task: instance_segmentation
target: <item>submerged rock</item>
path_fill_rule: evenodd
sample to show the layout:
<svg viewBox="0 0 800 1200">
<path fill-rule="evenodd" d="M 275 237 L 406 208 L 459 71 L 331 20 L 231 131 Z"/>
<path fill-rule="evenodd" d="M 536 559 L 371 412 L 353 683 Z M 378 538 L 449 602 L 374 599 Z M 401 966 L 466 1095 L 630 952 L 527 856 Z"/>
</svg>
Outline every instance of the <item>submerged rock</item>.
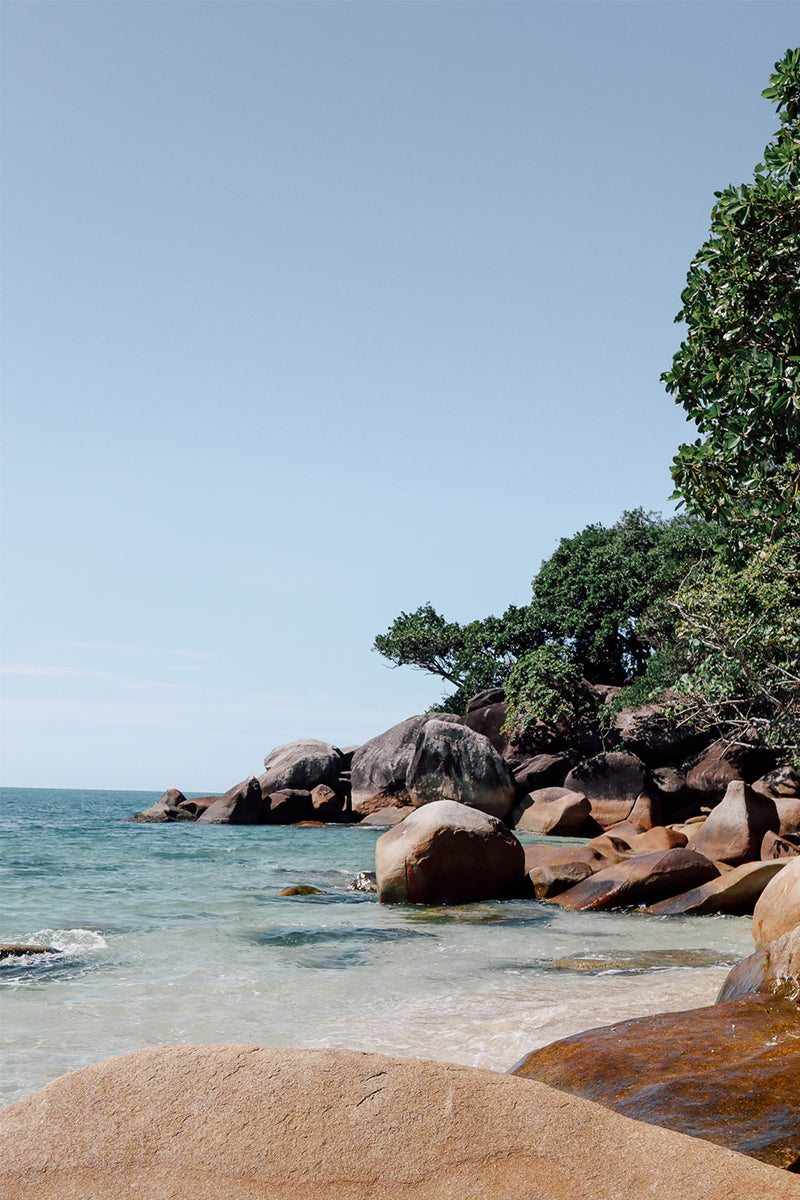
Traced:
<svg viewBox="0 0 800 1200">
<path fill-rule="evenodd" d="M 33 945 L 9 944 L 0 944 L 0 960 L 9 957 L 19 957 L 32 954 L 53 953 L 61 952 L 52 947 Z"/>
</svg>

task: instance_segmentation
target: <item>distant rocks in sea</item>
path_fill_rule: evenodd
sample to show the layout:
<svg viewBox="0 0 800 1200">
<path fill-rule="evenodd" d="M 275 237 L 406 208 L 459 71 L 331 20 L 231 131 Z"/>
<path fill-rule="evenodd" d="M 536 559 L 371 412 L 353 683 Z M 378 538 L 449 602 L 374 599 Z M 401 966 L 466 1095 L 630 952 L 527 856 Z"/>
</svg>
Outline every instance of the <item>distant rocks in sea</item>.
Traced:
<svg viewBox="0 0 800 1200">
<path fill-rule="evenodd" d="M 759 743 L 730 746 L 707 733 L 678 725 L 658 705 L 622 710 L 607 728 L 594 718 L 555 728 L 539 723 L 518 743 L 505 734 L 506 702 L 501 687 L 473 696 L 464 718 L 443 712 L 411 716 L 360 746 L 345 748 L 307 737 L 272 749 L 265 757 L 263 772 L 236 783 L 223 794 L 189 798 L 172 787 L 151 807 L 130 819 L 136 822 L 268 825 L 307 825 L 357 823 L 395 831 L 378 845 L 406 849 L 404 885 L 380 881 L 401 877 L 401 866 L 378 869 L 378 896 L 386 902 L 451 903 L 488 896 L 529 895 L 575 909 L 645 906 L 655 915 L 710 912 L 748 913 L 777 869 L 800 852 L 800 771 L 776 766 L 773 751 Z M 513 883 L 492 865 L 507 831 L 588 841 L 588 845 L 542 847 Z M 493 836 L 478 836 L 470 812 L 497 822 Z M 437 827 L 435 815 L 443 803 L 455 806 Z M 425 852 L 409 848 L 418 836 L 425 842 Z M 597 686 L 598 696 L 606 701 L 614 691 Z M 474 857 L 483 864 L 480 870 L 466 866 Z M 457 809 L 467 810 L 464 818 L 452 818 Z"/>
</svg>

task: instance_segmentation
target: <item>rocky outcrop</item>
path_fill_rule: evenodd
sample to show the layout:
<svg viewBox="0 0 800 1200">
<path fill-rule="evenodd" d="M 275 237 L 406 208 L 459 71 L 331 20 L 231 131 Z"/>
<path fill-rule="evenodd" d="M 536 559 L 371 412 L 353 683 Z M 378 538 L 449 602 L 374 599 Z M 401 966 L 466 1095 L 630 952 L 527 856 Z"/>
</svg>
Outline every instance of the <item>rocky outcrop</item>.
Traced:
<svg viewBox="0 0 800 1200">
<path fill-rule="evenodd" d="M 565 788 L 551 787 L 534 791 L 518 800 L 511 812 L 511 826 L 522 831 L 563 836 L 578 836 L 590 812 L 590 803 L 582 794 Z"/>
<path fill-rule="evenodd" d="M 640 905 L 648 905 L 696 887 L 719 874 L 717 867 L 707 859 L 689 848 L 677 848 L 628 858 L 598 872 L 555 898 L 553 902 L 571 910 L 598 910 Z"/>
<path fill-rule="evenodd" d="M 314 815 L 312 804 L 312 794 L 307 790 L 296 788 L 286 788 L 269 793 L 265 799 L 266 813 L 266 819 L 269 824 L 278 825 L 285 825 L 294 824 L 310 820 Z"/>
<path fill-rule="evenodd" d="M 769 748 L 759 745 L 730 745 L 718 740 L 686 763 L 687 784 L 693 790 L 714 801 L 721 799 L 731 781 L 740 780 L 751 783 L 773 766 L 775 755 Z"/>
<path fill-rule="evenodd" d="M 769 862 L 750 862 L 742 864 L 691 890 L 659 902 L 648 908 L 649 913 L 660 916 L 682 915 L 686 914 L 701 915 L 724 913 L 735 915 L 751 914 L 756 903 L 770 881 L 784 865 L 780 860 L 774 860 Z"/>
<path fill-rule="evenodd" d="M 524 796 L 530 792 L 549 787 L 561 786 L 566 775 L 574 764 L 567 755 L 540 754 L 524 760 L 519 766 L 514 768 L 512 773 L 518 796 Z"/>
<path fill-rule="evenodd" d="M 579 1034 L 533 1052 L 514 1068 L 514 1074 L 593 1100 L 637 1120 L 692 1134 L 791 1171 L 800 1166 L 800 1114 L 796 1081 L 800 1078 L 800 1009 L 785 1001 L 764 997 L 748 997 L 720 1005 L 628 1021 Z M 688 1186 L 687 1197 L 712 1194 L 697 1183 Z M 800 1185 L 792 1181 L 790 1187 L 800 1196 Z M 631 1197 L 645 1194 L 632 1186 Z"/>
<path fill-rule="evenodd" d="M 754 910 L 752 929 L 754 941 L 757 947 L 776 940 L 786 933 L 800 924 L 800 859 L 791 859 L 765 889 L 757 903 Z"/>
<path fill-rule="evenodd" d="M 468 903 L 473 901 L 506 897 L 519 891 L 524 881 L 524 852 L 522 846 L 501 820 L 448 799 L 424 805 L 378 839 L 374 850 L 379 902 L 435 905 Z"/>
<path fill-rule="evenodd" d="M 264 771 L 259 780 L 263 795 L 287 789 L 310 791 L 322 783 L 336 790 L 340 772 L 343 768 L 343 754 L 336 746 L 316 739 L 300 739 L 273 749 L 264 759 Z"/>
<path fill-rule="evenodd" d="M 282 1050 L 240 1045 L 152 1047 L 86 1067 L 5 1108 L 0 1115 L 0 1133 L 4 1149 L 0 1190 L 17 1200 L 117 1200 L 135 1197 L 174 1200 L 362 1200 L 367 1196 L 395 1200 L 685 1200 L 699 1196 L 741 1200 L 787 1200 L 798 1195 L 797 1183 L 789 1174 L 705 1140 L 637 1121 L 534 1081 L 455 1065 L 332 1050 Z"/>
<path fill-rule="evenodd" d="M 413 804 L 406 785 L 407 774 L 415 752 L 419 733 L 430 720 L 448 721 L 460 725 L 460 717 L 448 714 L 424 714 L 411 717 L 365 743 L 354 752 L 351 765 L 352 811 L 362 817 L 385 806 L 404 807 Z"/>
<path fill-rule="evenodd" d="M 800 1004 L 800 925 L 791 929 L 775 940 L 764 944 L 753 954 L 733 968 L 727 977 L 717 999 L 717 1003 L 736 999 L 749 994 L 760 994 L 773 995 Z"/>
<path fill-rule="evenodd" d="M 774 801 L 756 792 L 740 779 L 728 784 L 723 798 L 700 827 L 697 835 L 691 838 L 691 847 L 716 862 L 738 865 L 758 858 L 765 833 L 769 830 L 777 831 L 779 823 Z"/>
<path fill-rule="evenodd" d="M 613 751 L 597 755 L 584 761 L 570 771 L 564 781 L 564 787 L 585 795 L 590 801 L 592 817 L 603 827 L 619 823 L 629 817 L 638 799 L 648 791 L 649 779 L 648 769 L 638 757 L 630 753 Z"/>
<path fill-rule="evenodd" d="M 208 807 L 197 819 L 198 823 L 217 824 L 264 824 L 267 818 L 267 812 L 259 783 L 255 776 L 251 777 L 230 789 L 222 796 Z"/>
<path fill-rule="evenodd" d="M 659 705 L 647 704 L 636 709 L 624 708 L 617 714 L 610 730 L 611 740 L 620 744 L 624 750 L 632 753 L 651 766 L 672 762 L 679 762 L 702 745 L 706 736 L 692 727 L 678 723 Z"/>
<path fill-rule="evenodd" d="M 440 800 L 451 800 L 497 817 L 507 817 L 515 798 L 515 790 L 508 767 L 489 739 L 465 726 L 434 719 L 426 722 L 420 731 L 406 777 L 406 788 L 412 805 L 416 807 Z"/>
<path fill-rule="evenodd" d="M 191 813 L 186 811 L 180 806 L 186 802 L 186 797 L 176 788 L 168 788 L 155 804 L 130 818 L 129 821 L 143 823 L 158 823 L 193 819 Z"/>
</svg>

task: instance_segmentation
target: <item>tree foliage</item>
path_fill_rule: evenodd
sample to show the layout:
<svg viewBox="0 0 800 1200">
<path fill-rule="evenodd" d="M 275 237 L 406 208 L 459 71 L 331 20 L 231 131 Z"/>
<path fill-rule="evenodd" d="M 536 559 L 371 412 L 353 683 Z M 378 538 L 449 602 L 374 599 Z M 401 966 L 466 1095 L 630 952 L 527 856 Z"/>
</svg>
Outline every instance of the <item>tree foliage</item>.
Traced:
<svg viewBox="0 0 800 1200">
<path fill-rule="evenodd" d="M 449 622 L 428 603 L 411 613 L 401 613 L 384 634 L 376 636 L 373 647 L 395 666 L 409 665 L 438 676 L 457 689 L 442 700 L 450 711 L 463 712 L 470 696 L 485 688 L 504 684 L 515 666 L 527 653 L 549 645 L 559 648 L 558 661 L 568 663 L 590 681 L 618 683 L 643 668 L 651 652 L 654 634 L 663 639 L 670 616 L 663 611 L 658 621 L 649 619 L 657 604 L 673 593 L 709 539 L 705 524 L 685 516 L 665 520 L 637 509 L 609 528 L 594 523 L 571 538 L 564 539 L 533 580 L 533 599 L 527 607 L 510 606 L 501 617 L 492 616 L 465 624 Z"/>
<path fill-rule="evenodd" d="M 677 320 L 686 322 L 687 335 L 662 380 L 696 425 L 700 436 L 692 443 L 681 446 L 672 466 L 676 493 L 692 512 L 726 523 L 731 540 L 746 540 L 753 529 L 778 530 L 800 503 L 800 48 L 787 51 L 762 95 L 775 102 L 781 125 L 754 171 L 754 182 L 716 192 L 709 238 L 692 261 Z"/>
<path fill-rule="evenodd" d="M 522 739 L 529 728 L 536 722 L 552 725 L 572 722 L 578 717 L 596 712 L 597 700 L 587 684 L 579 667 L 571 661 L 562 646 L 551 643 L 527 651 L 511 670 L 505 685 L 508 713 L 504 729 L 516 740 Z"/>
</svg>

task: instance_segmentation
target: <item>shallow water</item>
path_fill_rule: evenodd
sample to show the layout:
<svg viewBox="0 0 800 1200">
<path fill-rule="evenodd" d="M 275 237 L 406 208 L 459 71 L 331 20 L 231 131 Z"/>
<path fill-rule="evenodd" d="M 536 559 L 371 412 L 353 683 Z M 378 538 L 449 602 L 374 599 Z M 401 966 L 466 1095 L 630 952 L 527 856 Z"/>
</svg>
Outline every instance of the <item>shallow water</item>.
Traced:
<svg viewBox="0 0 800 1200">
<path fill-rule="evenodd" d="M 0 961 L 3 1075 L 0 1098 L 7 1102 L 89 1062 L 148 1044 L 241 1042 L 280 1046 L 341 1047 L 433 1058 L 504 1070 L 530 1050 L 573 1032 L 627 1018 L 711 1003 L 730 966 L 752 950 L 749 918 L 649 918 L 637 913 L 571 913 L 537 901 L 488 902 L 455 908 L 380 907 L 374 897 L 345 890 L 357 871 L 372 869 L 378 831 L 344 826 L 317 828 L 127 824 L 125 818 L 153 803 L 158 794 L 7 789 L 0 793 L 3 843 L 3 919 L 0 942 L 51 944 L 62 953 Z M 281 889 L 300 882 L 324 889 L 324 895 L 279 897 Z"/>
</svg>

